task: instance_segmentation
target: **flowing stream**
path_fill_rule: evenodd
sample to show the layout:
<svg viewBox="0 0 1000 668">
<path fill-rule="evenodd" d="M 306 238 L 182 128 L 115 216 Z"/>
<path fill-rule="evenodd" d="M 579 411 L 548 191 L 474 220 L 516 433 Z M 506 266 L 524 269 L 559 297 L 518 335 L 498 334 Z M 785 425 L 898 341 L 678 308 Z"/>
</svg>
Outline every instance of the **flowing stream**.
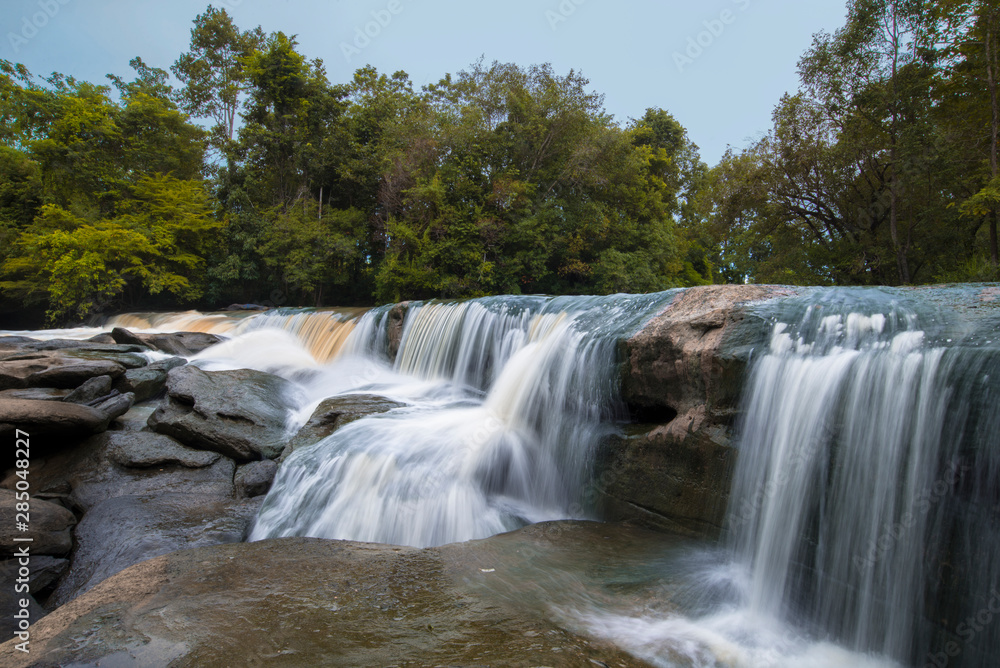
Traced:
<svg viewBox="0 0 1000 668">
<path fill-rule="evenodd" d="M 630 596 L 602 591 L 597 577 L 568 581 L 533 602 L 566 627 L 607 638 L 654 665 L 703 667 L 996 666 L 1000 655 L 1000 308 L 968 297 L 975 291 L 960 287 L 931 290 L 812 289 L 752 306 L 759 323 L 734 440 L 738 453 L 724 535 L 718 543 L 673 539 L 660 552 L 644 547 L 640 566 L 626 554 Z M 310 536 L 426 546 L 483 538 L 539 521 L 591 517 L 593 510 L 582 505 L 597 443 L 628 415 L 618 400 L 618 345 L 676 297 L 676 291 L 646 296 L 578 297 L 498 297 L 456 302 L 413 303 L 406 312 L 397 353 L 390 355 L 391 307 L 369 310 L 275 310 L 264 313 L 121 315 L 102 329 L 22 333 L 42 337 L 90 335 L 117 325 L 147 331 L 209 331 L 231 338 L 192 359 L 206 369 L 257 368 L 294 380 L 299 393 L 287 423 L 290 436 L 330 397 L 373 394 L 398 402 L 398 408 L 352 422 L 284 460 L 250 537 Z"/>
</svg>

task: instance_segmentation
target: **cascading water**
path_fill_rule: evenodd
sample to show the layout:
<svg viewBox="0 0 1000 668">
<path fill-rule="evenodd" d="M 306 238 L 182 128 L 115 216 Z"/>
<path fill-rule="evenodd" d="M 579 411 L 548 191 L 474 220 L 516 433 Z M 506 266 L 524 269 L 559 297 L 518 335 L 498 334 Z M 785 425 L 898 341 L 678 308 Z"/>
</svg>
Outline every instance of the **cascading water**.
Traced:
<svg viewBox="0 0 1000 668">
<path fill-rule="evenodd" d="M 728 533 L 721 548 L 670 564 L 681 584 L 665 588 L 680 610 L 668 615 L 581 613 L 589 631 L 615 639 L 658 666 L 956 666 L 984 668 L 995 666 L 1000 642 L 1000 450 L 997 446 L 1000 429 L 1000 318 L 985 316 L 976 302 L 959 318 L 962 291 L 943 289 L 920 297 L 900 290 L 803 290 L 801 296 L 758 308 L 774 322 L 766 349 L 754 355 L 737 432 L 738 459 L 727 516 Z M 935 300 L 951 307 L 938 311 Z"/>
<path fill-rule="evenodd" d="M 361 336 L 372 336 L 372 323 L 384 317 L 383 311 L 362 318 L 341 359 L 307 383 L 310 410 L 322 395 L 372 392 L 405 402 L 407 407 L 351 423 L 317 444 L 294 453 L 283 464 L 256 522 L 251 539 L 298 535 L 424 546 L 481 538 L 537 521 L 581 516 L 579 497 L 591 463 L 591 454 L 615 408 L 616 341 L 669 299 L 669 293 L 644 297 L 483 299 L 457 303 L 414 304 L 408 311 L 397 356 L 392 367 Z M 353 365 L 355 382 L 344 385 L 341 369 Z"/>
<path fill-rule="evenodd" d="M 658 666 L 814 668 L 916 666 L 983 668 L 995 666 L 1000 647 L 1000 319 L 976 290 L 958 287 L 927 290 L 802 289 L 794 296 L 748 307 L 769 325 L 752 357 L 735 444 L 738 454 L 725 537 L 720 546 L 680 546 L 633 566 L 639 609 L 625 597 L 557 594 L 561 602 L 547 604 L 555 620 L 610 640 Z M 390 329 L 400 324 L 392 306 L 367 311 L 279 310 L 261 313 L 124 316 L 100 329 L 22 333 L 39 338 L 91 336 L 116 325 L 151 331 L 213 331 L 233 338 L 191 359 L 207 369 L 253 367 L 279 373 L 297 384 L 299 408 L 288 419 L 291 435 L 328 396 L 375 394 L 400 402 L 403 407 L 348 424 L 314 445 L 297 450 L 284 463 L 258 518 L 252 538 L 304 535 L 430 546 L 487 536 L 535 521 L 583 516 L 579 502 L 594 446 L 616 415 L 615 346 L 675 296 L 668 294 L 598 298 L 499 297 L 455 303 L 412 304 L 406 313 L 398 353 L 390 350 Z"/>
<path fill-rule="evenodd" d="M 891 302 L 871 303 L 873 295 L 861 293 L 847 307 L 821 303 L 810 305 L 795 328 L 776 323 L 768 352 L 758 361 L 750 378 L 731 513 L 732 539 L 738 560 L 751 565 L 746 604 L 752 613 L 799 621 L 812 630 L 856 648 L 918 665 L 935 656 L 931 650 L 964 633 L 958 622 L 995 606 L 1000 613 L 1000 598 L 993 600 L 1000 570 L 987 564 L 1000 547 L 996 494 L 1000 460 L 996 447 L 1000 424 L 996 391 L 1000 362 L 997 347 L 962 331 L 960 323 L 942 323 L 940 315 Z M 997 647 L 1000 631 L 985 627 L 948 658 L 948 665 L 981 665 L 981 648 Z"/>
</svg>

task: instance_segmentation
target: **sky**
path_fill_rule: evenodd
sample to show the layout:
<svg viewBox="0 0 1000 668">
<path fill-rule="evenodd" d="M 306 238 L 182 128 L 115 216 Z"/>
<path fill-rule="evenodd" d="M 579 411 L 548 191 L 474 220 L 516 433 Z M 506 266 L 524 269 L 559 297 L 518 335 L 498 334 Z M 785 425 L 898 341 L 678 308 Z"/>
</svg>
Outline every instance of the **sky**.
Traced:
<svg viewBox="0 0 1000 668">
<path fill-rule="evenodd" d="M 476 0 L 213 0 L 216 7 L 224 7 L 242 30 L 256 26 L 297 36 L 303 55 L 323 60 L 330 82 L 347 82 L 356 69 L 370 63 L 383 72 L 406 71 L 417 88 L 463 70 L 480 58 L 526 65 L 550 62 L 557 73 L 580 72 L 590 80 L 592 89 L 604 95 L 605 109 L 623 124 L 656 106 L 669 111 L 686 129 L 708 165 L 716 164 L 728 146 L 741 150 L 770 128 L 772 111 L 783 94 L 798 89 L 796 64 L 818 31 L 833 32 L 844 23 L 846 0 L 663 0 L 509 0 L 505 2 Z M 139 55 L 149 65 L 166 69 L 188 48 L 193 19 L 208 6 L 207 0 L 0 0 L 0 58 L 25 64 L 34 74 L 47 75 L 55 71 L 103 84 L 107 73 L 133 79 L 128 61 Z"/>
</svg>

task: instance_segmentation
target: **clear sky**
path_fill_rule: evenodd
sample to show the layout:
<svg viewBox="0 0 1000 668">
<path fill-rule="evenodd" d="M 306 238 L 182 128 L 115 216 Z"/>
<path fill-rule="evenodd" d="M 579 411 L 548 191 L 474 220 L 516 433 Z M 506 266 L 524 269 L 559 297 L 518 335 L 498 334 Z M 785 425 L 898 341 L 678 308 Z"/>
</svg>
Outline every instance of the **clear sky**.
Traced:
<svg viewBox="0 0 1000 668">
<path fill-rule="evenodd" d="M 369 63 L 386 72 L 406 70 L 417 87 L 463 69 L 480 57 L 525 65 L 550 61 L 559 73 L 574 69 L 589 77 L 593 89 L 605 95 L 605 107 L 621 122 L 642 115 L 646 107 L 657 106 L 670 111 L 688 130 L 706 162 L 715 165 L 729 144 L 739 149 L 769 128 L 772 110 L 782 94 L 797 89 L 796 63 L 818 30 L 835 31 L 844 21 L 846 0 L 707 0 L 703 1 L 517 0 L 498 1 L 466 0 L 214 0 L 215 7 L 225 7 L 242 29 L 259 25 L 267 32 L 280 31 L 298 36 L 302 54 L 323 60 L 331 82 L 346 82 L 355 69 Z M 131 78 L 128 60 L 137 55 L 150 65 L 167 69 L 189 44 L 191 21 L 208 6 L 207 0 L 0 0 L 0 58 L 23 63 L 35 74 L 60 72 L 104 84 L 107 72 Z"/>
</svg>

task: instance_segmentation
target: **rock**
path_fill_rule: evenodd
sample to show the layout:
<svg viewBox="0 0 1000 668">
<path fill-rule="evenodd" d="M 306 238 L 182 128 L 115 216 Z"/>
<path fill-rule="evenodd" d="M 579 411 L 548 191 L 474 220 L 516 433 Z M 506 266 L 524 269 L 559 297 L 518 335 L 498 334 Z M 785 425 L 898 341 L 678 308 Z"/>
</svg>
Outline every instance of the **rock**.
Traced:
<svg viewBox="0 0 1000 668">
<path fill-rule="evenodd" d="M 683 419 L 676 419 L 668 425 L 629 425 L 623 434 L 610 437 L 600 446 L 595 467 L 600 473 L 594 483 L 594 498 L 605 521 L 634 520 L 646 527 L 699 537 L 718 537 L 723 529 L 736 453 L 729 443 L 729 431 L 720 427 L 708 431 L 695 421 L 690 424 L 691 435 L 672 433 Z"/>
<path fill-rule="evenodd" d="M 116 378 L 124 374 L 126 368 L 115 362 L 101 359 L 85 360 L 67 356 L 59 352 L 38 352 L 19 354 L 0 361 L 0 389 L 14 389 L 32 387 L 47 387 L 67 389 L 74 389 L 93 377 L 107 375 Z"/>
<path fill-rule="evenodd" d="M 8 337 L 0 337 L 0 351 L 32 352 L 51 352 L 55 351 L 70 352 L 83 352 L 117 354 L 138 353 L 147 352 L 149 348 L 143 345 L 123 345 L 112 342 L 91 340 L 85 341 L 73 339 L 56 339 L 40 340 L 19 336 L 10 336 Z"/>
<path fill-rule="evenodd" d="M 664 310 L 625 343 L 627 362 L 622 382 L 622 393 L 635 423 L 625 436 L 608 438 L 601 450 L 596 467 L 600 477 L 591 492 L 609 519 L 633 519 L 649 526 L 708 537 L 718 536 L 722 528 L 735 457 L 730 442 L 746 368 L 752 349 L 765 343 L 771 327 L 753 311 L 756 303 L 789 291 L 784 288 L 738 285 L 686 289 Z"/>
<path fill-rule="evenodd" d="M 233 478 L 235 471 L 235 462 L 214 453 L 199 453 L 188 449 L 165 436 L 146 432 L 109 431 L 90 438 L 74 449 L 61 452 L 32 465 L 32 490 L 39 494 L 63 495 L 66 504 L 82 513 L 108 499 L 128 495 L 150 495 L 170 492 L 230 498 L 234 495 Z M 141 468 L 124 465 L 120 461 L 146 462 L 155 459 L 155 451 L 165 449 L 164 462 Z M 184 460 L 188 465 L 206 461 L 200 457 L 215 459 L 205 467 L 195 468 L 179 463 L 168 463 L 167 459 Z M 2 482 L 5 488 L 17 481 L 10 477 Z"/>
<path fill-rule="evenodd" d="M 17 652 L 12 641 L 0 646 L 0 663 L 15 668 L 31 665 L 242 666 L 246 665 L 345 666 L 395 665 L 420 666 L 613 666 L 625 668 L 649 665 L 602 641 L 586 638 L 551 621 L 551 606 L 565 603 L 573 588 L 562 583 L 553 591 L 555 576 L 576 584 L 585 573 L 613 568 L 623 550 L 662 545 L 663 537 L 592 523 L 551 523 L 481 541 L 422 550 L 394 546 L 299 538 L 228 544 L 170 553 L 129 567 L 33 625 L 30 656 Z M 552 563 L 570 564 L 567 572 L 552 569 Z"/>
<path fill-rule="evenodd" d="M 110 393 L 112 388 L 112 377 L 106 376 L 99 376 L 89 379 L 71 393 L 64 398 L 64 401 L 80 404 L 87 404 Z"/>
<path fill-rule="evenodd" d="M 117 327 L 112 330 L 111 335 L 116 342 L 129 344 L 142 345 L 173 355 L 189 357 L 223 341 L 224 337 L 209 333 L 191 332 L 144 334 L 135 333 L 123 328 Z"/>
<path fill-rule="evenodd" d="M 172 357 L 166 360 L 150 364 L 144 368 L 127 370 L 124 376 L 119 382 L 117 388 L 123 392 L 131 392 L 135 394 L 137 403 L 159 396 L 165 389 L 166 377 L 170 369 L 185 365 L 187 361 L 182 358 Z"/>
<path fill-rule="evenodd" d="M 126 369 L 135 369 L 144 367 L 148 364 L 148 360 L 141 354 L 103 351 L 96 351 L 73 349 L 62 351 L 62 354 L 71 357 L 89 360 L 103 360 L 116 362 Z"/>
<path fill-rule="evenodd" d="M 269 307 L 255 304 L 236 304 L 234 303 L 222 310 L 227 311 L 265 311 L 269 309 Z"/>
<path fill-rule="evenodd" d="M 46 438 L 45 444 L 34 441 L 33 445 L 57 445 L 61 438 L 75 439 L 106 430 L 109 420 L 108 415 L 97 408 L 55 401 L 11 399 L 0 402 L 0 436 L 5 436 L 19 429 L 31 435 L 31 439 Z"/>
<path fill-rule="evenodd" d="M 36 596 L 48 588 L 65 574 L 69 566 L 69 560 L 45 555 L 31 555 L 29 558 L 27 582 L 31 594 Z M 19 576 L 20 563 L 17 557 L 0 562 L 0 580 L 13 583 Z"/>
<path fill-rule="evenodd" d="M 46 401 L 62 401 L 65 397 L 71 393 L 72 390 L 51 388 L 26 388 L 0 391 L 0 401 L 18 399 Z"/>
<path fill-rule="evenodd" d="M 85 341 L 90 342 L 104 344 L 115 344 L 113 337 L 111 337 L 109 333 L 105 332 L 89 338 Z"/>
<path fill-rule="evenodd" d="M 105 437 L 108 443 L 107 454 L 109 460 L 121 466 L 129 468 L 147 468 L 178 465 L 188 468 L 204 468 L 217 462 L 222 456 L 217 453 L 191 449 L 164 435 L 146 432 L 132 433 L 110 433 Z"/>
<path fill-rule="evenodd" d="M 126 413 L 135 402 L 135 395 L 131 393 L 120 394 L 114 391 L 111 395 L 91 402 L 92 406 L 106 415 L 109 422 Z"/>
<path fill-rule="evenodd" d="M 52 555 L 61 556 L 67 554 L 72 548 L 71 528 L 76 524 L 76 519 L 72 512 L 57 504 L 35 498 L 28 500 L 29 512 L 28 531 L 18 531 L 17 524 L 22 521 L 18 516 L 18 504 L 25 502 L 17 500 L 15 490 L 0 489 L 0 557 L 7 558 L 15 555 L 17 548 L 24 544 L 30 545 L 31 553 L 37 555 Z M 31 538 L 32 542 L 19 544 L 13 538 Z"/>
<path fill-rule="evenodd" d="M 170 370 L 167 381 L 168 405 L 157 410 L 149 419 L 150 429 L 169 435 L 190 446 L 215 451 L 240 461 L 277 458 L 284 446 L 284 426 L 293 385 L 277 376 L 254 370 L 243 370 L 206 372 L 194 366 L 189 365 Z"/>
<path fill-rule="evenodd" d="M 390 361 L 395 359 L 402 339 L 403 325 L 405 317 L 411 302 L 407 301 L 398 303 L 391 308 L 387 315 L 388 322 L 387 329 L 388 353 Z"/>
<path fill-rule="evenodd" d="M 358 395 L 344 395 L 327 398 L 319 404 L 306 424 L 301 427 L 289 441 L 278 461 L 283 461 L 295 450 L 318 442 L 344 425 L 369 415 L 386 412 L 406 405 L 377 395 L 362 394 Z"/>
<path fill-rule="evenodd" d="M 278 469 L 277 463 L 272 460 L 262 460 L 243 465 L 237 471 L 234 481 L 236 494 L 241 497 L 249 498 L 266 494 L 270 489 Z"/>
<path fill-rule="evenodd" d="M 18 620 L 14 618 L 14 614 L 22 614 L 22 608 L 20 604 L 23 599 L 28 601 L 28 613 L 29 619 L 32 624 L 44 617 L 46 612 L 31 595 L 15 592 L 13 578 L 9 582 L 4 577 L 3 582 L 4 586 L 0 587 L 0 633 L 5 639 L 14 637 L 15 631 L 19 630 Z"/>
<path fill-rule="evenodd" d="M 85 514 L 74 532 L 76 543 L 70 569 L 47 602 L 50 607 L 60 606 L 121 570 L 145 560 L 179 550 L 242 541 L 263 499 L 240 502 L 234 499 L 215 495 L 167 492 L 155 494 L 115 496 L 96 505 Z"/>
<path fill-rule="evenodd" d="M 633 410 L 658 412 L 668 416 L 682 415 L 699 406 L 705 406 L 708 412 L 732 411 L 739 399 L 746 361 L 725 353 L 723 339 L 741 324 L 747 312 L 740 305 L 766 299 L 776 294 L 773 288 L 747 285 L 693 287 L 681 293 L 665 311 L 654 318 L 640 331 L 626 342 L 628 363 L 623 385 L 623 397 Z M 760 327 L 762 336 L 767 333 Z"/>
</svg>

